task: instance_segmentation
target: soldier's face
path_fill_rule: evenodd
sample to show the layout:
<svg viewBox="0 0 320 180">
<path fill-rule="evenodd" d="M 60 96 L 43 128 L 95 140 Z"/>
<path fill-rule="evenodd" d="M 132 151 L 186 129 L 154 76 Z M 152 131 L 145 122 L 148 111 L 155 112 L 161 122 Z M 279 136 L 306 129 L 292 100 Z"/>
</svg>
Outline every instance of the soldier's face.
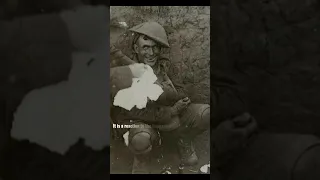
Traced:
<svg viewBox="0 0 320 180">
<path fill-rule="evenodd" d="M 160 50 L 161 50 L 158 44 L 154 41 L 143 35 L 139 37 L 136 44 L 134 45 L 134 49 L 138 56 L 140 62 L 142 62 L 148 65 L 153 66 L 155 65 L 158 59 L 160 54 Z"/>
</svg>

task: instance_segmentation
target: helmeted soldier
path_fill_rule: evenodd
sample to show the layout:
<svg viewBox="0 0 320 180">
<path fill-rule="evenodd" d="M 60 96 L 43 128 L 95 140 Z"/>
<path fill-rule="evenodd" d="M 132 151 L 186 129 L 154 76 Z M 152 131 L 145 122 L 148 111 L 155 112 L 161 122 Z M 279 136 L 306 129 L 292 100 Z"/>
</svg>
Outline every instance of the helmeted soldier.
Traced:
<svg viewBox="0 0 320 180">
<path fill-rule="evenodd" d="M 185 165 L 195 165 L 198 161 L 194 146 L 192 142 L 193 138 L 203 132 L 209 129 L 210 117 L 210 106 L 207 104 L 195 104 L 190 102 L 190 99 L 183 94 L 178 92 L 167 74 L 169 59 L 162 57 L 161 52 L 162 48 L 170 48 L 168 41 L 167 35 L 163 27 L 159 24 L 155 22 L 146 22 L 134 27 L 130 30 L 135 33 L 133 41 L 132 48 L 134 55 L 131 59 L 138 63 L 142 63 L 151 66 L 158 79 L 156 83 L 161 86 L 164 91 L 156 102 L 148 102 L 146 109 L 140 109 L 134 108 L 129 111 L 116 107 L 112 111 L 112 118 L 119 123 L 140 125 L 139 128 L 128 129 L 129 133 L 129 142 L 128 147 L 134 155 L 134 160 L 132 173 L 149 173 L 147 166 L 149 159 L 149 155 L 153 147 L 157 145 L 160 137 L 158 132 L 167 132 L 177 139 L 177 143 L 181 159 L 181 163 Z M 120 88 L 114 86 L 115 92 Z"/>
<path fill-rule="evenodd" d="M 320 175 L 317 164 L 320 162 L 320 143 L 319 139 L 313 136 L 293 134 L 267 134 L 263 133 L 252 137 L 253 133 L 257 131 L 257 124 L 253 117 L 247 113 L 242 113 L 246 111 L 245 104 L 238 94 L 234 78 L 226 76 L 227 73 L 214 70 L 211 76 L 211 82 L 212 90 L 211 95 L 213 111 L 211 115 L 211 140 L 212 156 L 211 171 L 214 178 L 219 179 L 255 179 L 264 179 L 268 176 L 271 179 L 319 179 Z M 144 164 L 142 160 L 151 149 L 150 144 L 156 142 L 157 137 L 155 129 L 146 129 L 130 130 L 131 149 L 135 154 L 134 173 L 139 170 L 143 170 L 141 164 Z M 112 73 L 111 84 L 117 87 L 112 89 L 113 95 L 119 90 L 130 86 L 132 77 L 139 77 L 144 71 L 145 67 L 141 64 L 133 64 L 131 65 L 112 68 Z M 183 130 L 191 130 L 179 125 L 177 129 L 175 123 L 171 123 L 169 127 L 162 129 L 166 131 L 170 130 L 181 136 L 177 137 L 188 137 L 188 133 L 183 133 Z M 199 114 L 199 108 L 192 109 L 192 105 L 187 107 L 187 111 L 183 111 L 179 122 L 188 122 L 186 117 Z M 145 60 L 141 61 L 137 52 L 133 58 L 138 62 L 151 62 L 148 64 L 155 69 L 157 62 Z M 183 101 L 177 101 L 171 108 L 172 113 L 178 109 L 183 109 L 184 105 Z M 139 116 L 136 110 L 136 114 L 131 112 L 132 115 L 136 115 L 134 119 L 143 119 L 150 124 L 151 116 Z M 138 40 L 143 33 L 139 32 L 136 36 L 133 45 L 133 50 L 138 49 L 139 45 Z M 199 131 L 194 131 L 198 127 L 193 125 L 192 129 L 195 133 L 189 133 L 189 138 L 195 134 L 199 134 L 205 128 L 199 128 Z M 153 122 L 158 121 L 165 120 L 169 116 L 165 116 L 166 118 L 155 117 Z M 152 107 L 148 107 L 149 111 L 140 111 L 141 114 L 152 111 L 157 112 Z M 191 163 L 196 161 L 195 155 L 188 156 Z M 199 124 L 205 125 L 202 120 L 208 118 L 198 119 Z M 192 150 L 191 146 L 186 146 L 186 149 Z M 139 141 L 142 139 L 148 139 L 151 141 Z M 129 81 L 121 81 L 124 79 L 129 79 Z M 165 48 L 167 43 L 162 43 Z M 203 115 L 209 115 L 209 113 L 203 113 Z M 155 113 L 148 113 L 151 115 L 157 114 Z M 222 170 L 226 167 L 226 171 Z"/>
</svg>

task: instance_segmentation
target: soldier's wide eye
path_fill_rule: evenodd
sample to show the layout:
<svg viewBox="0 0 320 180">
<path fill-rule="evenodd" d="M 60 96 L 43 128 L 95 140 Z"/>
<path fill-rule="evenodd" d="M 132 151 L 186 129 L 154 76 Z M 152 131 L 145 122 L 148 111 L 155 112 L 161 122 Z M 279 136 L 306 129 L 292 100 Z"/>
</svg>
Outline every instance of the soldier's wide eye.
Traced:
<svg viewBox="0 0 320 180">
<path fill-rule="evenodd" d="M 157 51 L 157 53 L 160 49 L 160 47 L 158 46 L 153 46 L 153 51 Z"/>
</svg>

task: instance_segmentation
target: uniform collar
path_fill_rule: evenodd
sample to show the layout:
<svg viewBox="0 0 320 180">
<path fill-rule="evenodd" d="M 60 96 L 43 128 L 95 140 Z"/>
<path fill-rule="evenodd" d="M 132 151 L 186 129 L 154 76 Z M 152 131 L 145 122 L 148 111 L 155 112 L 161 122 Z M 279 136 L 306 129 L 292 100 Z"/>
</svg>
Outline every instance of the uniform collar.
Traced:
<svg viewBox="0 0 320 180">
<path fill-rule="evenodd" d="M 158 60 L 158 62 L 156 62 L 156 65 L 151 68 L 153 69 L 155 74 L 159 74 L 161 70 L 159 62 L 161 55 Z M 132 60 L 138 63 L 139 63 L 139 62 L 137 54 L 134 54 L 132 59 L 134 59 Z"/>
</svg>

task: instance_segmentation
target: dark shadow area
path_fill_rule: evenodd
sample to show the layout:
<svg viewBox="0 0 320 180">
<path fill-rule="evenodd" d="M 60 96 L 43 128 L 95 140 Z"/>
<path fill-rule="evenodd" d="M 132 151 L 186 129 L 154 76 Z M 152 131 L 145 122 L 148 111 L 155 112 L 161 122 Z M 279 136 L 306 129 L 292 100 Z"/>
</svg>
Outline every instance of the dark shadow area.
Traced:
<svg viewBox="0 0 320 180">
<path fill-rule="evenodd" d="M 110 1 L 108 0 L 65 0 L 67 1 L 61 0 L 49 0 L 45 1 L 39 0 L 1 0 L 0 3 L 0 19 L 10 19 L 20 17 L 40 14 L 49 13 L 56 13 L 65 10 L 71 9 L 78 6 L 85 5 L 104 5 L 109 7 L 110 5 Z"/>
<path fill-rule="evenodd" d="M 247 111 L 255 118 L 259 127 L 259 133 L 249 140 L 244 149 L 238 151 L 236 157 L 222 172 L 227 180 L 236 179 L 256 179 L 319 179 L 319 174 L 316 169 L 319 169 L 319 152 L 320 118 L 319 110 L 320 104 L 319 58 L 320 36 L 319 32 L 320 24 L 320 5 L 318 1 L 268 0 L 259 1 L 251 0 L 236 0 L 226 1 L 212 1 L 212 12 L 217 13 L 212 18 L 212 64 L 211 80 L 220 80 L 231 87 L 230 78 L 238 83 L 238 89 L 245 103 L 239 108 L 230 107 L 225 109 L 238 113 Z M 221 85 L 211 83 L 213 89 L 220 89 Z M 235 104 L 227 99 L 225 104 Z M 224 79 L 216 72 L 222 72 Z M 259 134 L 267 131 L 267 135 Z M 301 164 L 306 163 L 304 169 Z M 305 157 L 310 158 L 305 161 Z M 312 166 L 307 165 L 309 162 Z M 229 114 L 229 118 L 233 116 Z"/>
<path fill-rule="evenodd" d="M 241 1 L 234 0 L 229 2 L 225 1 L 221 1 L 218 7 L 219 13 L 220 28 L 218 42 L 220 54 L 219 59 L 216 59 L 215 64 L 218 68 L 225 68 L 230 70 L 234 76 L 240 79 L 243 87 L 244 96 L 250 112 L 257 118 L 262 128 L 269 131 L 282 132 L 306 133 L 320 135 L 319 106 L 319 89 L 320 89 L 318 77 L 320 73 L 319 64 L 319 30 L 320 24 L 319 15 L 319 3 L 316 1 L 279 1 L 275 0 L 261 1 Z"/>
<path fill-rule="evenodd" d="M 10 137 L 10 133 L 12 126 L 15 112 L 25 96 L 33 90 L 54 85 L 66 81 L 72 65 L 72 52 L 76 50 L 70 39 L 70 35 L 66 26 L 57 13 L 67 10 L 73 9 L 79 6 L 88 5 L 105 5 L 104 1 L 43 1 L 33 0 L 29 1 L 19 0 L 8 1 L 0 0 L 0 32 L 1 36 L 0 45 L 0 82 L 1 88 L 0 105 L 1 109 L 0 114 L 1 118 L 0 131 L 0 179 L 7 180 L 14 180 L 59 179 L 63 180 L 96 179 L 109 179 L 109 154 L 110 148 L 106 147 L 100 151 L 96 151 L 86 146 L 83 139 L 78 140 L 68 151 L 64 156 L 51 151 L 44 147 L 26 140 L 18 140 Z"/>
</svg>

